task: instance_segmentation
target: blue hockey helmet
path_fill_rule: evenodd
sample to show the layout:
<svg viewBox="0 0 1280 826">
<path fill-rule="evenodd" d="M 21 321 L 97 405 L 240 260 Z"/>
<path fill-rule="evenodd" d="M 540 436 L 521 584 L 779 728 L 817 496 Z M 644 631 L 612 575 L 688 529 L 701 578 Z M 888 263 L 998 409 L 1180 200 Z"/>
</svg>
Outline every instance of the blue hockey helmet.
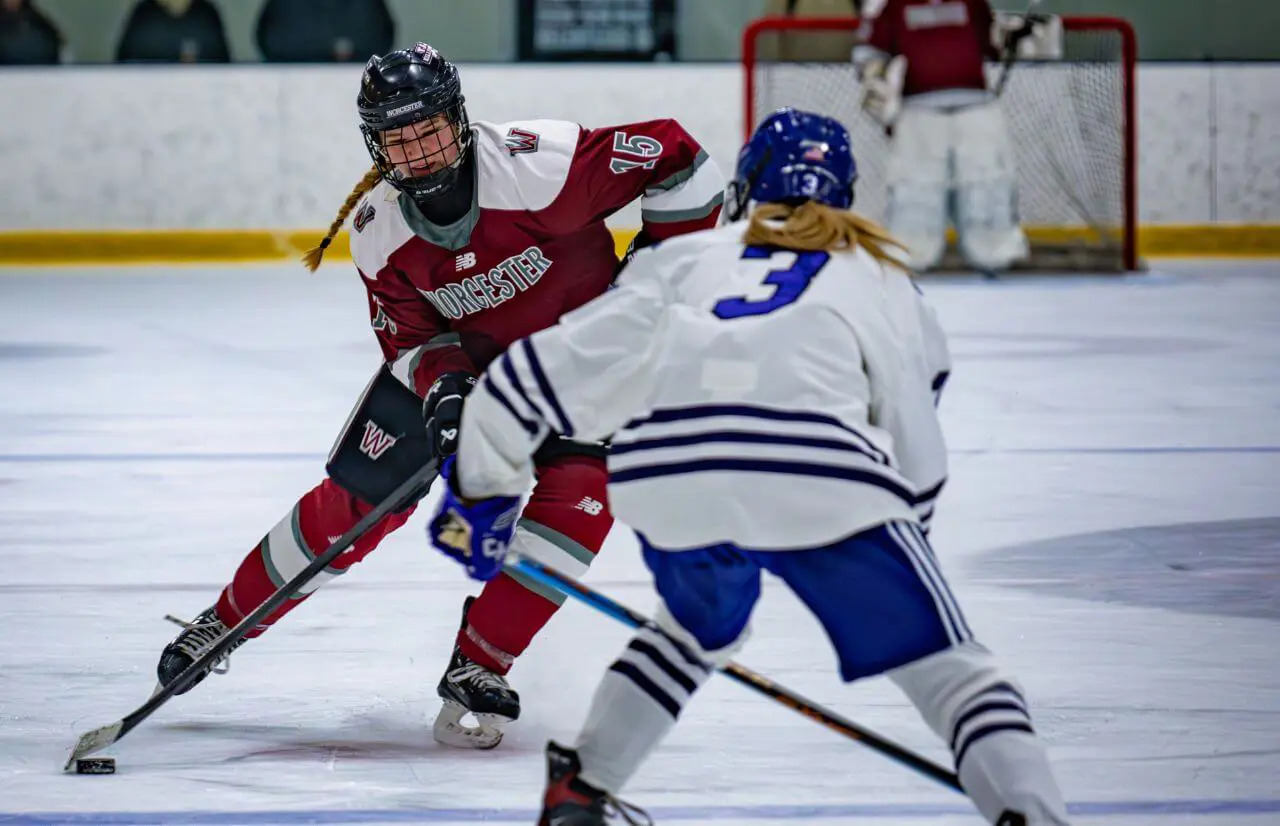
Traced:
<svg viewBox="0 0 1280 826">
<path fill-rule="evenodd" d="M 843 125 L 833 118 L 791 108 L 783 108 L 773 113 L 760 124 L 739 153 L 734 180 L 730 184 L 730 216 L 733 221 L 741 217 L 749 201 L 799 204 L 812 201 L 845 210 L 852 205 L 857 171 L 849 134 Z"/>
</svg>

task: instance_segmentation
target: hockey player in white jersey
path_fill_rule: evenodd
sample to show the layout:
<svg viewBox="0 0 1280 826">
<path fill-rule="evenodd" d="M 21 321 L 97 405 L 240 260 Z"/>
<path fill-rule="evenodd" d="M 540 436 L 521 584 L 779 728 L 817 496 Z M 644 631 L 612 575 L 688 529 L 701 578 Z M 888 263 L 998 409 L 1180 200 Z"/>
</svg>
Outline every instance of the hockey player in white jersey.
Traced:
<svg viewBox="0 0 1280 826">
<path fill-rule="evenodd" d="M 637 811 L 615 797 L 669 730 L 698 687 L 743 644 L 765 570 L 781 578 L 816 615 L 834 646 L 845 681 L 887 673 L 951 748 L 963 786 L 987 821 L 1005 826 L 1067 823 L 1065 807 L 1020 687 L 975 639 L 926 539 L 933 502 L 945 481 L 947 461 L 934 401 L 950 368 L 946 341 L 933 313 L 895 259 L 892 238 L 851 210 L 855 169 L 847 132 L 834 119 L 783 109 L 763 122 L 739 155 L 729 225 L 673 239 L 637 254 L 613 290 L 509 348 L 483 375 L 463 411 L 459 451 L 446 469 L 449 485 L 428 530 L 433 543 L 483 580 L 500 572 L 519 496 L 533 483 L 531 455 L 549 432 L 577 439 L 613 438 L 608 492 L 613 513 L 635 529 L 661 599 L 656 630 L 640 630 L 600 683 L 575 748 L 548 743 L 549 778 L 541 824 L 595 826 L 617 811 L 633 823 Z M 737 221 L 751 201 L 749 220 Z"/>
</svg>

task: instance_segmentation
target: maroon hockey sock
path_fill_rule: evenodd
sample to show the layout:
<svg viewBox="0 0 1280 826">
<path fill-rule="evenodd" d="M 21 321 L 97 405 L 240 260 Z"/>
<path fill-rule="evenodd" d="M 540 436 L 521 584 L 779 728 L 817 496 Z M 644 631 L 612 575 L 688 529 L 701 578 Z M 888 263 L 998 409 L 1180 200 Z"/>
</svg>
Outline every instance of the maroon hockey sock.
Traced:
<svg viewBox="0 0 1280 826">
<path fill-rule="evenodd" d="M 260 541 L 239 566 L 231 582 L 223 591 L 216 605 L 217 614 L 224 625 L 233 626 L 258 607 L 368 513 L 372 508 L 327 479 L 302 497 L 292 510 Z M 256 637 L 302 602 L 316 589 L 361 560 L 379 544 L 383 537 L 406 522 L 412 510 L 389 515 L 360 537 L 353 546 L 302 588 L 302 592 L 272 611 L 247 637 Z"/>
</svg>

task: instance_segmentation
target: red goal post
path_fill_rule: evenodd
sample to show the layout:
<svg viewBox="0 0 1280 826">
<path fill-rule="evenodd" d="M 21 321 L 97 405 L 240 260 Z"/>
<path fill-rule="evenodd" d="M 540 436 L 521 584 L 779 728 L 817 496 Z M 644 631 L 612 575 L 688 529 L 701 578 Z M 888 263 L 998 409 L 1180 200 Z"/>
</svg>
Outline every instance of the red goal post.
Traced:
<svg viewBox="0 0 1280 826">
<path fill-rule="evenodd" d="M 1019 179 L 1019 207 L 1033 249 L 1029 270 L 1133 271 L 1141 268 L 1137 253 L 1136 36 L 1131 25 L 1122 18 L 1063 16 L 1064 53 L 1060 60 L 1018 60 L 1001 100 L 1015 150 Z M 766 17 L 751 22 L 743 32 L 744 140 L 764 115 L 782 106 L 794 106 L 834 116 L 850 128 L 860 172 L 857 208 L 881 219 L 885 200 L 884 175 L 888 142 L 881 127 L 861 111 L 859 86 L 851 60 L 810 62 L 781 57 L 784 36 L 794 54 L 806 33 L 826 37 L 847 35 L 851 44 L 860 20 L 855 18 Z M 1001 69 L 988 67 L 993 89 Z"/>
</svg>

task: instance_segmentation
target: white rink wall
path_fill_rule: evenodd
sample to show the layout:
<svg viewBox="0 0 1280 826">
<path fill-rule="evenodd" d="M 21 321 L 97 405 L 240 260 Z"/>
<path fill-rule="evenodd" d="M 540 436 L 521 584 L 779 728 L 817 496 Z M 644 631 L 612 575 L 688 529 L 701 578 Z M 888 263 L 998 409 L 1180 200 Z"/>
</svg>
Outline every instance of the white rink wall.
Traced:
<svg viewBox="0 0 1280 826">
<path fill-rule="evenodd" d="M 221 67 L 7 69 L 0 73 L 0 192 L 0 230 L 83 229 L 298 229 L 324 226 L 368 164 L 353 110 L 360 68 L 251 66 Z M 1138 75 L 1140 224 L 1280 224 L 1280 64 L 1181 64 L 1140 66 Z M 461 67 L 471 118 L 499 121 L 533 117 L 571 119 L 593 126 L 672 115 L 683 121 L 728 172 L 742 134 L 742 69 L 730 64 L 616 66 L 481 64 Z M 638 225 L 638 216 L 627 212 L 614 219 L 618 227 Z"/>
</svg>

